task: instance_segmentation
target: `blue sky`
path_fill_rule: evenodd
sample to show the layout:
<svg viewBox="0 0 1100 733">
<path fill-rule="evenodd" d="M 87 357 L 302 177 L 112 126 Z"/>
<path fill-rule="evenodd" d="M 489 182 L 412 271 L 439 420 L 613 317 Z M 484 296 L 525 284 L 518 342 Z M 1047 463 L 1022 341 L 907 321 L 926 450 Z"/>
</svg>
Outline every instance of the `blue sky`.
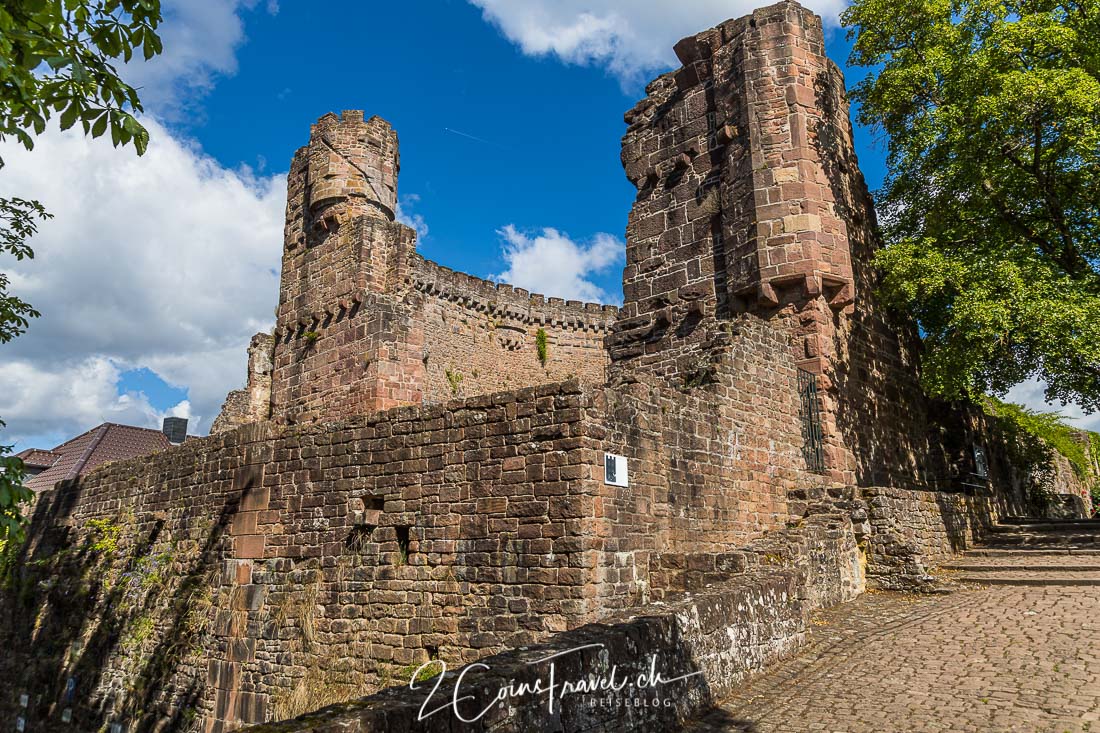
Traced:
<svg viewBox="0 0 1100 733">
<path fill-rule="evenodd" d="M 247 41 L 238 52 L 239 72 L 221 80 L 203 102 L 201 116 L 183 127 L 225 166 L 247 165 L 285 171 L 293 151 L 308 140 L 308 125 L 325 112 L 358 107 L 389 120 L 400 134 L 402 161 L 400 188 L 406 209 L 422 216 L 430 230 L 419 246 L 424 256 L 478 275 L 502 272 L 500 228 L 507 223 L 528 231 L 551 225 L 582 241 L 602 231 L 622 237 L 633 193 L 619 162 L 619 140 L 625 128 L 622 116 L 644 93 L 644 78 L 624 81 L 599 65 L 569 65 L 552 56 L 528 57 L 483 18 L 481 10 L 465 2 L 417 0 L 406 3 L 345 3 L 325 15 L 314 12 L 312 4 L 283 2 L 276 16 L 257 9 L 246 16 Z M 872 148 L 870 134 L 859 135 L 860 160 L 873 187 L 882 177 L 882 151 Z M 849 50 L 842 30 L 829 33 L 829 55 L 843 65 Z M 595 276 L 606 291 L 620 293 L 618 271 Z"/>
<path fill-rule="evenodd" d="M 143 159 L 70 132 L 47 131 L 31 155 L 5 145 L 0 192 L 39 197 L 56 215 L 35 239 L 38 258 L 12 267 L 14 289 L 44 311 L 28 334 L 8 345 L 0 374 L 0 413 L 9 423 L 0 443 L 50 446 L 106 420 L 156 426 L 166 413 L 190 417 L 192 432 L 205 434 L 227 391 L 243 385 L 246 345 L 252 333 L 270 328 L 277 295 L 286 170 L 294 150 L 308 141 L 309 124 L 330 110 L 361 109 L 391 121 L 401 139 L 400 199 L 404 219 L 417 224 L 423 256 L 481 277 L 502 276 L 544 294 L 619 302 L 624 231 L 633 193 L 618 161 L 624 114 L 644 93 L 645 81 L 676 64 L 670 48 L 679 38 L 748 12 L 755 4 L 744 0 L 413 0 L 404 3 L 308 2 L 285 0 L 166 0 L 165 56 L 126 71 L 145 99 L 152 144 Z M 828 54 L 844 67 L 849 48 L 836 20 L 843 0 L 809 2 L 825 19 Z M 867 130 L 856 128 L 857 153 L 871 188 L 882 182 L 884 149 Z M 1035 403 L 1035 389 L 1013 397 Z M 850 85 L 861 73 L 848 70 Z"/>
<path fill-rule="evenodd" d="M 284 171 L 295 149 L 307 142 L 309 125 L 325 112 L 360 108 L 389 120 L 400 136 L 402 162 L 399 189 L 405 214 L 419 216 L 429 229 L 418 245 L 424 257 L 483 277 L 506 272 L 499 229 L 509 224 L 527 233 L 551 226 L 584 243 L 603 232 L 622 238 L 634 190 L 623 174 L 619 158 L 624 113 L 644 95 L 645 75 L 625 79 L 599 64 L 570 64 L 553 55 L 527 56 L 473 5 L 457 1 L 416 0 L 408 3 L 346 3 L 329 5 L 329 12 L 319 14 L 314 3 L 282 2 L 276 15 L 259 6 L 243 14 L 247 39 L 237 52 L 238 72 L 219 78 L 210 93 L 171 124 L 226 167 L 248 166 L 259 172 Z M 170 387 L 145 370 L 123 373 L 119 391 L 143 391 L 157 409 L 169 409 L 187 391 Z M 859 156 L 871 186 L 877 186 L 883 174 L 882 146 L 875 146 L 870 130 L 858 130 Z M 621 299 L 620 266 L 592 273 L 590 279 L 616 301 Z M 832 26 L 828 34 L 828 53 L 843 66 L 850 50 L 842 30 Z"/>
</svg>

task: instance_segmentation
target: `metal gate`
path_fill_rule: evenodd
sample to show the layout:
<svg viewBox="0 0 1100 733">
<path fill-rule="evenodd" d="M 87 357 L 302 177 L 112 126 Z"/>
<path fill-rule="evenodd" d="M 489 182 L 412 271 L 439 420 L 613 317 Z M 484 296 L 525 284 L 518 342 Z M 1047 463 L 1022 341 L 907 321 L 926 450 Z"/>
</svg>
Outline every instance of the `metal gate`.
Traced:
<svg viewBox="0 0 1100 733">
<path fill-rule="evenodd" d="M 803 440 L 803 453 L 807 469 L 814 472 L 823 473 L 825 469 L 823 445 L 823 434 L 821 424 L 816 379 L 814 374 L 800 368 L 797 370 L 801 405 L 800 410 L 801 424 Z"/>
</svg>

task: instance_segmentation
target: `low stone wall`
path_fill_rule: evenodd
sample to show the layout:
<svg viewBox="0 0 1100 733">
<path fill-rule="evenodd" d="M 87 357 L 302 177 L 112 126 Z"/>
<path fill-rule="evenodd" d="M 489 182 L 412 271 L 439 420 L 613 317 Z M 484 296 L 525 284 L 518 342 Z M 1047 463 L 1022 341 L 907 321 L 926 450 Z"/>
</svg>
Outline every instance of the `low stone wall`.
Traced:
<svg viewBox="0 0 1100 733">
<path fill-rule="evenodd" d="M 998 504 L 992 495 L 973 496 L 968 494 L 876 487 L 848 488 L 821 488 L 792 492 L 792 514 L 811 514 L 820 511 L 844 511 L 850 516 L 865 553 L 867 582 L 874 587 L 897 590 L 918 588 L 928 584 L 930 569 L 951 559 L 957 554 L 974 546 L 982 537 L 986 529 L 998 519 Z"/>
<path fill-rule="evenodd" d="M 327 708 L 293 720 L 248 728 L 249 733 L 402 733 L 416 731 L 516 732 L 543 731 L 597 732 L 673 730 L 712 705 L 749 676 L 792 653 L 804 643 L 809 615 L 817 609 L 853 598 L 863 590 L 859 556 L 850 520 L 842 513 L 810 516 L 798 528 L 776 531 L 742 552 L 747 569 L 732 579 L 678 601 L 628 610 L 554 637 L 546 643 L 489 657 L 465 668 L 445 671 L 443 679 L 418 682 L 415 689 L 397 686 L 365 699 Z M 574 692 L 567 682 L 611 680 L 626 686 L 615 692 Z M 496 702 L 501 691 L 528 691 Z M 547 693 L 553 662 L 554 703 Z M 657 672 L 669 684 L 650 685 Z M 457 717 L 452 701 L 458 698 L 462 718 Z"/>
<path fill-rule="evenodd" d="M 882 488 L 867 488 L 859 491 L 867 507 L 868 521 L 871 527 L 867 552 L 867 573 L 869 582 L 880 588 L 904 589 L 927 581 L 928 570 L 953 558 L 956 554 L 972 547 L 981 537 L 985 529 L 997 519 L 992 501 L 985 497 L 939 492 L 927 492 Z"/>
</svg>

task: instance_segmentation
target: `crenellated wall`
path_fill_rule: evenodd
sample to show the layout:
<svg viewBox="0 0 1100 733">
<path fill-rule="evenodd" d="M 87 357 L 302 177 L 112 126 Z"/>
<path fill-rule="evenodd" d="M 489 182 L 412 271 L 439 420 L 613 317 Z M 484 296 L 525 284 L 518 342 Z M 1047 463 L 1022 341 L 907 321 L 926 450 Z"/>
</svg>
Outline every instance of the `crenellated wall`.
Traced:
<svg viewBox="0 0 1100 733">
<path fill-rule="evenodd" d="M 575 378 L 586 384 L 602 384 L 608 359 L 603 340 L 618 311 L 611 306 L 549 298 L 453 271 L 416 255 L 416 232 L 394 220 L 399 159 L 396 132 L 378 116 L 365 120 L 361 111 L 325 115 L 312 127 L 309 145 L 296 152 L 288 178 L 288 200 L 279 306 L 271 357 L 270 418 L 281 424 L 298 424 L 358 415 L 402 405 L 436 403 L 460 397 Z M 240 410 L 238 395 L 226 403 L 229 411 Z M 263 391 L 265 385 L 249 382 L 248 393 Z M 236 422 L 226 417 L 219 428 Z"/>
<path fill-rule="evenodd" d="M 415 324 L 423 332 L 424 402 L 432 402 L 574 378 L 587 385 L 603 384 L 608 359 L 603 340 L 618 311 L 616 307 L 530 294 L 523 289 L 484 280 L 449 269 L 417 256 L 412 260 L 408 286 L 417 294 L 407 297 L 415 310 Z M 540 329 L 545 335 L 545 359 L 541 358 L 537 344 Z"/>
</svg>

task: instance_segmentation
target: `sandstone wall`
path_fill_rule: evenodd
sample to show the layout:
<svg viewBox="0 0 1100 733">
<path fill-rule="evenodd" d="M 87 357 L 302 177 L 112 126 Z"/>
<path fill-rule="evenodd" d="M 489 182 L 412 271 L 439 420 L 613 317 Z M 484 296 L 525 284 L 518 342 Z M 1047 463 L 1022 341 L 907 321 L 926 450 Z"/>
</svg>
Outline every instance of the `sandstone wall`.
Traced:
<svg viewBox="0 0 1100 733">
<path fill-rule="evenodd" d="M 411 261 L 409 286 L 420 297 L 409 297 L 414 309 L 415 330 L 422 331 L 424 372 L 423 401 L 434 402 L 574 378 L 589 386 L 604 383 L 608 355 L 603 340 L 618 311 L 615 307 L 544 297 L 510 285 L 493 283 L 445 268 L 418 256 Z M 537 344 L 540 330 L 545 334 L 545 362 L 540 356 Z"/>
<path fill-rule="evenodd" d="M 752 674 L 795 651 L 804 643 L 808 621 L 814 610 L 853 598 L 863 590 L 859 556 L 851 524 L 843 514 L 812 516 L 800 529 L 778 532 L 746 550 L 747 569 L 727 581 L 685 600 L 630 610 L 604 618 L 602 623 L 559 634 L 547 643 L 486 658 L 477 669 L 457 670 L 451 667 L 425 707 L 429 711 L 454 699 L 457 676 L 464 673 L 459 710 L 470 719 L 488 707 L 488 713 L 466 725 L 458 721 L 450 706 L 423 720 L 417 719 L 436 680 L 420 682 L 416 691 L 405 686 L 288 721 L 247 729 L 252 733 L 402 732 L 451 730 L 512 732 L 554 730 L 577 732 L 678 730 L 682 723 L 701 713 Z M 549 663 L 536 661 L 555 656 L 554 682 L 560 686 L 567 682 L 610 676 L 615 667 L 615 681 L 631 683 L 655 669 L 667 680 L 690 674 L 686 679 L 646 689 L 628 686 L 617 692 L 573 693 L 548 706 L 545 694 L 521 696 L 493 705 L 498 689 L 548 683 Z"/>
<path fill-rule="evenodd" d="M 678 42 L 675 51 L 684 66 L 651 82 L 642 101 L 627 113 L 622 155 L 625 172 L 639 190 L 628 224 L 624 306 L 609 342 L 614 369 L 644 369 L 672 380 L 680 379 L 727 320 L 741 312 L 754 312 L 791 334 L 791 357 L 797 366 L 815 376 L 823 436 L 823 471 L 833 482 L 909 486 L 927 485 L 947 472 L 937 444 L 940 429 L 919 388 L 915 332 L 909 324 L 891 319 L 874 302 L 875 277 L 869 262 L 876 246 L 874 211 L 854 154 L 842 73 L 826 56 L 820 18 L 796 3 L 785 1 Z M 946 414 L 947 425 L 958 426 L 959 415 Z"/>
<path fill-rule="evenodd" d="M 986 423 L 957 409 L 920 399 L 910 333 L 875 308 L 872 293 L 873 211 L 856 167 L 839 71 L 825 59 L 820 20 L 794 3 L 781 3 L 677 44 L 684 67 L 655 81 L 629 117 L 622 160 L 639 193 L 629 223 L 624 309 L 558 301 L 450 271 L 416 255 L 415 232 L 396 222 L 397 136 L 385 121 L 353 112 L 322 117 L 290 167 L 282 281 L 270 370 L 270 418 L 139 460 L 114 464 L 41 496 L 27 547 L 1 603 L 12 623 L 0 631 L 1 724 L 52 728 L 68 717 L 78 731 L 118 722 L 125 731 L 217 731 L 290 716 L 394 682 L 431 657 L 460 665 L 491 654 L 515 677 L 527 656 L 514 650 L 597 619 L 609 622 L 557 641 L 595 640 L 627 656 L 632 671 L 654 650 L 700 675 L 670 707 L 630 712 L 626 723 L 641 729 L 668 727 L 747 674 L 799 645 L 809 611 L 848 599 L 863 588 L 863 568 L 880 585 L 906 585 L 971 541 L 997 513 L 1024 506 L 1024 483 Z M 314 730 L 417 730 L 409 698 L 395 693 L 321 717 Z M 605 729 L 622 711 L 574 708 L 548 719 L 539 705 L 501 711 L 497 730 L 539 729 L 568 721 L 576 730 Z M 230 399 L 220 428 L 263 418 L 266 371 L 250 360 L 250 388 Z M 802 449 L 816 430 L 809 405 L 821 409 L 825 465 Z M 605 452 L 628 458 L 629 486 L 607 482 Z M 980 488 L 986 497 L 908 492 L 908 486 Z M 975 479 L 974 444 L 991 452 L 990 482 Z"/>
<path fill-rule="evenodd" d="M 15 716 L 17 695 L 30 694 L 29 721 L 55 721 L 66 711 L 86 727 L 117 719 L 141 731 L 167 719 L 171 730 L 186 730 L 189 719 L 214 727 L 288 717 L 332 698 L 353 698 L 390 681 L 404 668 L 437 656 L 455 665 L 534 642 L 650 598 L 666 598 L 751 566 L 743 547 L 788 519 L 784 492 L 803 480 L 795 374 L 779 357 L 787 352 L 788 336 L 747 315 L 727 335 L 712 366 L 678 388 L 644 379 L 588 388 L 576 380 L 431 405 L 410 406 L 336 422 L 301 426 L 256 423 L 137 461 L 110 465 L 42 497 L 18 580 L 19 593 L 3 596 L 18 621 L 2 642 L 14 651 L 0 678 L 27 680 L 0 701 L 3 716 Z M 613 487 L 604 482 L 604 451 L 628 456 L 631 486 Z M 69 676 L 77 681 L 71 699 L 63 691 Z"/>
<path fill-rule="evenodd" d="M 400 409 L 322 428 L 280 430 L 263 423 L 187 444 L 141 460 L 114 464 L 42 496 L 15 592 L 1 597 L 12 623 L 4 632 L 1 678 L 0 718 L 13 725 L 21 693 L 31 698 L 24 715 L 34 728 L 70 716 L 79 730 L 95 730 L 105 722 L 124 721 L 127 730 L 188 729 L 194 720 L 220 730 L 236 721 L 261 721 L 300 712 L 334 689 L 349 697 L 369 691 L 400 668 L 435 655 L 458 663 L 531 642 L 589 619 L 596 610 L 596 472 L 600 455 L 585 429 L 589 401 L 575 381 L 438 406 Z"/>
<path fill-rule="evenodd" d="M 608 357 L 602 343 L 617 310 L 612 307 L 544 297 L 449 270 L 416 255 L 416 232 L 393 220 L 399 164 L 396 132 L 378 117 L 364 121 L 362 111 L 325 116 L 312 127 L 310 142 L 296 153 L 288 177 L 288 200 L 271 391 L 271 418 L 282 424 L 300 424 L 359 415 L 402 405 L 436 403 L 462 397 L 577 378 L 586 385 L 603 383 Z M 536 344 L 545 337 L 545 350 Z"/>
<path fill-rule="evenodd" d="M 975 546 L 998 517 L 997 502 L 989 495 L 979 496 L 882 488 L 865 488 L 860 490 L 860 498 L 865 506 L 870 529 L 867 553 L 867 578 L 876 588 L 907 589 L 928 581 L 928 571 L 952 559 L 958 554 Z"/>
<path fill-rule="evenodd" d="M 601 530 L 606 538 L 601 593 L 609 594 L 604 603 L 621 606 L 648 600 L 652 591 L 648 575 L 651 564 L 656 572 L 673 555 L 690 559 L 693 555 L 721 553 L 740 548 L 766 531 L 782 526 L 788 520 L 786 493 L 795 486 L 820 485 L 822 478 L 807 471 L 803 455 L 797 374 L 789 355 L 789 337 L 754 316 L 744 314 L 719 333 L 723 339 L 710 345 L 708 360 L 674 384 L 644 371 L 620 374 L 600 393 L 599 407 L 604 418 L 598 435 L 607 451 L 626 456 L 630 467 L 630 487 L 600 486 L 607 522 Z"/>
</svg>

